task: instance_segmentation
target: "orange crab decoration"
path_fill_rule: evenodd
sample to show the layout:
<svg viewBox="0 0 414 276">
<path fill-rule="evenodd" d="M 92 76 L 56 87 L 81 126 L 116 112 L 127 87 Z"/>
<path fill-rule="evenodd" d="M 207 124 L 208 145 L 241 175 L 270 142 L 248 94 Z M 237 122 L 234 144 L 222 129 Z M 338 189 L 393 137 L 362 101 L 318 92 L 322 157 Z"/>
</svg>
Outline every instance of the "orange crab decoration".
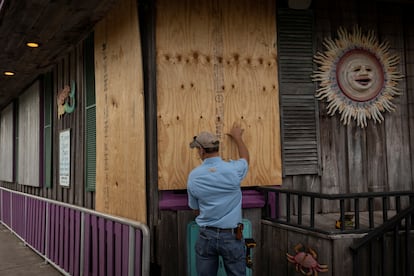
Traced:
<svg viewBox="0 0 414 276">
<path fill-rule="evenodd" d="M 303 249 L 303 245 L 299 243 L 294 247 L 296 254 L 293 256 L 287 253 L 286 253 L 288 261 L 296 265 L 296 272 L 300 272 L 304 275 L 312 275 L 317 276 L 319 272 L 327 272 L 328 270 L 327 265 L 322 265 L 317 262 L 317 254 L 312 248 L 308 247 L 308 252 Z"/>
</svg>

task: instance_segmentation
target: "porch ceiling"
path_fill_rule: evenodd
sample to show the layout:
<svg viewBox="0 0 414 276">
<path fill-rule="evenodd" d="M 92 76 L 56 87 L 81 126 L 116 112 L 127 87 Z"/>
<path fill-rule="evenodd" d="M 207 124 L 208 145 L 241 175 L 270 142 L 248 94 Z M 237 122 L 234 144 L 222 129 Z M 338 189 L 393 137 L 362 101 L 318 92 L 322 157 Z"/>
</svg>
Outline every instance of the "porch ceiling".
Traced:
<svg viewBox="0 0 414 276">
<path fill-rule="evenodd" d="M 47 71 L 61 56 L 84 38 L 92 29 L 96 22 L 103 18 L 117 0 L 0 0 L 0 109 L 7 105 L 11 100 L 22 92 L 38 75 Z M 30 48 L 25 45 L 31 40 L 40 44 L 40 48 Z M 5 76 L 4 71 L 15 71 L 15 76 Z"/>
</svg>

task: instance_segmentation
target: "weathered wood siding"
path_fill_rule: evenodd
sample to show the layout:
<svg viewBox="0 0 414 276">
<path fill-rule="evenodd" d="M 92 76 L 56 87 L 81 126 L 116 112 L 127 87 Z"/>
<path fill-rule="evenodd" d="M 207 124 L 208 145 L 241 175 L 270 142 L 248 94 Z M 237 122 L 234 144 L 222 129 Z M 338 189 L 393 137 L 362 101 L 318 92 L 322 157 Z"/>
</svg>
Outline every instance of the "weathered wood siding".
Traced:
<svg viewBox="0 0 414 276">
<path fill-rule="evenodd" d="M 393 102 L 396 106 L 395 112 L 383 113 L 385 120 L 380 124 L 375 124 L 370 120 L 367 127 L 363 129 L 357 126 L 353 120 L 350 125 L 343 125 L 340 121 L 340 115 L 331 116 L 327 114 L 327 104 L 323 101 L 319 101 L 319 115 L 321 158 L 321 167 L 322 173 L 320 177 L 315 175 L 289 176 L 283 179 L 283 187 L 331 194 L 340 193 L 375 191 L 388 191 L 409 190 L 413 189 L 413 164 L 412 159 L 413 151 L 412 126 L 413 70 L 413 50 L 414 45 L 412 27 L 414 23 L 412 18 L 406 11 L 413 5 L 406 5 L 375 1 L 352 2 L 346 1 L 333 2 L 325 1 L 314 1 L 312 8 L 314 15 L 316 51 L 322 52 L 326 50 L 322 43 L 326 37 L 335 38 L 339 27 L 344 27 L 351 30 L 354 25 L 362 27 L 364 31 L 374 30 L 380 42 L 387 40 L 390 44 L 390 51 L 397 54 L 400 58 L 400 64 L 398 70 L 405 76 L 399 83 L 402 95 L 395 98 Z M 328 212 L 338 206 L 320 206 L 321 211 Z"/>
<path fill-rule="evenodd" d="M 52 84 L 53 97 L 52 102 L 53 113 L 52 120 L 52 186 L 48 189 L 42 182 L 40 187 L 34 187 L 27 185 L 22 185 L 12 182 L 3 182 L 2 186 L 19 191 L 79 206 L 90 208 L 94 208 L 94 192 L 86 192 L 85 188 L 84 175 L 84 99 L 83 47 L 83 43 L 78 43 L 74 48 L 64 54 L 57 64 L 51 67 L 51 73 L 53 77 Z M 59 186 L 59 132 L 65 129 L 71 129 L 71 151 L 70 155 L 71 161 L 70 165 L 71 169 L 69 187 Z M 65 85 L 70 85 L 71 80 L 75 80 L 76 88 L 75 96 L 76 106 L 74 112 L 65 114 L 59 119 L 57 113 L 57 107 L 56 103 L 57 95 Z M 40 90 L 43 94 L 43 85 L 40 78 Z M 40 164 L 40 157 L 43 153 L 39 152 L 37 164 Z M 19 170 L 29 170 L 26 165 Z M 41 117 L 45 111 L 41 109 Z"/>
<path fill-rule="evenodd" d="M 132 0 L 123 0 L 118 3 L 105 19 L 98 23 L 95 29 L 95 56 L 97 121 L 96 125 L 97 133 L 96 210 L 102 212 L 125 217 L 142 222 L 146 222 L 146 182 L 144 111 L 143 84 L 141 48 L 136 1 Z"/>
<path fill-rule="evenodd" d="M 159 190 L 185 189 L 187 176 L 191 169 L 200 163 L 197 154 L 188 147 L 193 137 L 204 130 L 215 133 L 220 139 L 222 156 L 226 159 L 238 158 L 237 149 L 226 134 L 235 122 L 245 129 L 245 141 L 251 154 L 250 171 L 242 185 L 249 186 L 282 184 L 280 140 L 279 105 L 275 13 L 275 0 L 213 1 L 181 1 L 159 0 L 156 9 L 157 89 L 159 184 Z"/>
</svg>

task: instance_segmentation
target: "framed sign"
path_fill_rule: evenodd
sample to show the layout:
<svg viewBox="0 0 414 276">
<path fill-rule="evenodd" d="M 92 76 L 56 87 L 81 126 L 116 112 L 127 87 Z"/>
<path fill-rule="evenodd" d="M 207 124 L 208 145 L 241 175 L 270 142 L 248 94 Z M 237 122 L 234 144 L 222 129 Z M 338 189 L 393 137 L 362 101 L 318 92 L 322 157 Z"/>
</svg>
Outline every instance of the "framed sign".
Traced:
<svg viewBox="0 0 414 276">
<path fill-rule="evenodd" d="M 70 129 L 66 129 L 61 131 L 59 137 L 59 184 L 62 186 L 69 187 L 70 183 L 70 149 L 71 140 L 70 133 Z"/>
</svg>

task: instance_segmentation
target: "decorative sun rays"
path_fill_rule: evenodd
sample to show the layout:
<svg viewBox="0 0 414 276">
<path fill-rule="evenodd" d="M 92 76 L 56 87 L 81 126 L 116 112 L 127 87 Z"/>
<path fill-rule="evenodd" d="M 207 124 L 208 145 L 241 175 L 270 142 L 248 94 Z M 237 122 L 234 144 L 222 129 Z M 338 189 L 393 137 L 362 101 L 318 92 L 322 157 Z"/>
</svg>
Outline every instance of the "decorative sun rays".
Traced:
<svg viewBox="0 0 414 276">
<path fill-rule="evenodd" d="M 341 122 L 348 125 L 353 118 L 359 127 L 363 128 L 367 126 L 367 119 L 372 119 L 380 124 L 384 119 L 382 112 L 395 110 L 395 106 L 392 102 L 394 96 L 400 95 L 397 85 L 402 76 L 397 69 L 400 57 L 389 54 L 389 46 L 388 42 L 379 43 L 372 30 L 364 35 L 359 27 L 355 26 L 351 33 L 342 28 L 338 29 L 338 38 L 334 40 L 327 38 L 323 44 L 326 49 L 324 53 L 317 53 L 314 57 L 314 62 L 318 64 L 318 68 L 313 75 L 313 81 L 319 82 L 319 88 L 316 92 L 316 97 L 320 100 L 324 99 L 328 102 L 327 113 L 332 116 L 338 111 L 341 116 Z"/>
</svg>

